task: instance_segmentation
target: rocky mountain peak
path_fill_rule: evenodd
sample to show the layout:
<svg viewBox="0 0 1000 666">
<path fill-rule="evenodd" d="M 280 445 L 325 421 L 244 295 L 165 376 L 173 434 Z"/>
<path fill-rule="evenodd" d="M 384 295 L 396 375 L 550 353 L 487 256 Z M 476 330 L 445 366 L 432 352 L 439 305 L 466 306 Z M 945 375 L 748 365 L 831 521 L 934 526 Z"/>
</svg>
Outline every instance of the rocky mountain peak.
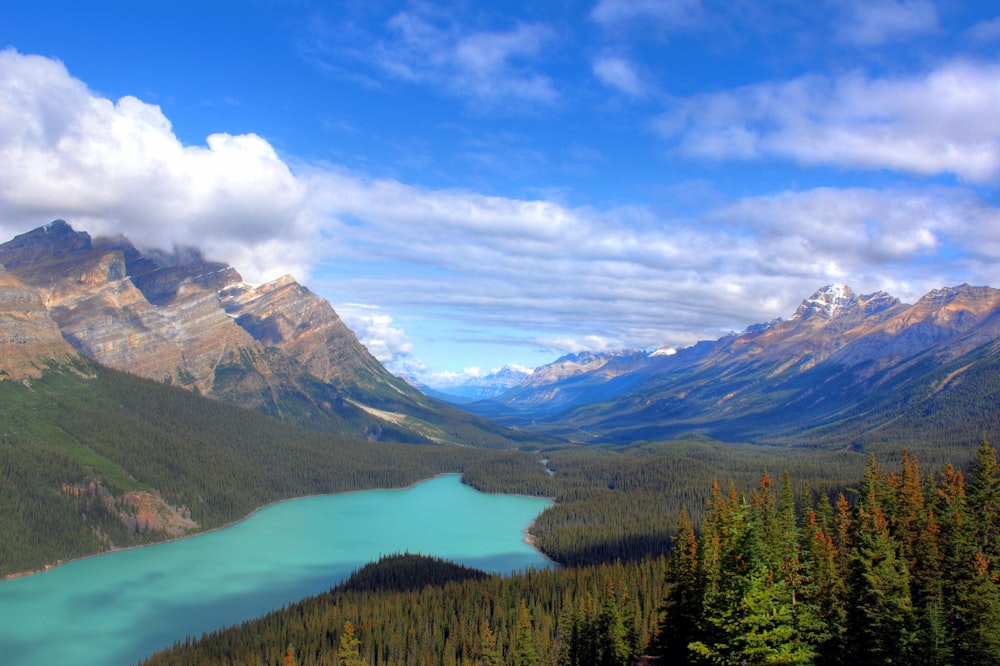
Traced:
<svg viewBox="0 0 1000 666">
<path fill-rule="evenodd" d="M 832 284 L 818 290 L 809 298 L 803 301 L 792 316 L 793 320 L 806 321 L 815 317 L 831 320 L 841 315 L 858 311 L 860 306 L 853 291 L 849 286 L 842 284 Z"/>
<path fill-rule="evenodd" d="M 832 321 L 848 315 L 861 315 L 866 317 L 883 312 L 899 304 L 899 300 L 883 291 L 879 291 L 865 295 L 856 295 L 849 286 L 842 284 L 832 284 L 817 290 L 812 296 L 801 303 L 790 319 L 794 321 L 808 321 L 814 319 L 826 321 Z"/>
</svg>

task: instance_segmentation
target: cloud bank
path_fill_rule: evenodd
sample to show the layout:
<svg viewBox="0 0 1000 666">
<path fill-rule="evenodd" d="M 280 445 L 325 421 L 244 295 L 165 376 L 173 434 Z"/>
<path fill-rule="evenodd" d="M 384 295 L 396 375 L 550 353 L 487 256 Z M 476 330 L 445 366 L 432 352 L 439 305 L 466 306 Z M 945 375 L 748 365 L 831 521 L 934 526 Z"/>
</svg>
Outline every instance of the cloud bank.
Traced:
<svg viewBox="0 0 1000 666">
<path fill-rule="evenodd" d="M 811 75 L 784 82 L 753 85 L 682 100 L 659 118 L 659 131 L 687 154 L 712 159 L 762 160 L 768 158 L 788 159 L 806 165 L 828 165 L 866 169 L 888 169 L 922 175 L 952 174 L 972 183 L 997 183 L 1000 178 L 1000 114 L 995 113 L 1000 101 L 1000 64 L 954 59 L 925 72 L 902 77 L 874 77 L 858 70 L 836 77 Z"/>
<path fill-rule="evenodd" d="M 461 190 L 432 189 L 326 164 L 297 162 L 283 157 L 260 136 L 213 134 L 201 146 L 182 145 L 160 108 L 129 96 L 113 102 L 91 91 L 56 61 L 9 50 L 0 53 L 0 232 L 7 238 L 59 217 L 93 233 L 124 233 L 142 247 L 196 244 L 257 282 L 289 271 L 334 302 L 377 358 L 425 371 L 398 319 L 405 314 L 438 319 L 441 330 L 461 330 L 463 336 L 489 338 L 500 328 L 520 330 L 519 343 L 559 353 L 587 349 L 678 347 L 793 311 L 798 301 L 829 282 L 847 282 L 860 291 L 887 290 L 909 301 L 935 287 L 962 282 L 1000 284 L 1000 211 L 974 189 L 961 186 L 803 189 L 749 196 L 684 216 L 640 206 L 594 208 L 541 199 L 514 199 Z M 1000 124 L 995 115 L 1000 70 L 986 64 L 951 62 L 920 76 L 892 81 L 854 74 L 838 79 L 804 79 L 699 97 L 683 103 L 668 134 L 684 151 L 704 156 L 754 158 L 771 152 L 806 162 L 891 167 L 923 173 L 954 173 L 973 182 L 994 182 L 1000 157 Z M 505 59 L 508 46 L 500 45 L 498 54 L 481 56 L 486 63 Z"/>
</svg>

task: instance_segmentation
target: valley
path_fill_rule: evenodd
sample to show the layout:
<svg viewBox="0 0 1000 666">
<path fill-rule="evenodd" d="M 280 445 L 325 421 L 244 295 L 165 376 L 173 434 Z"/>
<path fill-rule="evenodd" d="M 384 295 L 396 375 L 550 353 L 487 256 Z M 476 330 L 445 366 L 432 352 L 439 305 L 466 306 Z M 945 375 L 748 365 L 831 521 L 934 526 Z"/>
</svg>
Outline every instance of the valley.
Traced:
<svg viewBox="0 0 1000 666">
<path fill-rule="evenodd" d="M 493 612 L 469 611 L 490 629 L 464 623 L 461 646 L 427 639 L 403 652 L 470 660 L 491 644 L 509 658 L 523 629 L 551 664 L 568 626 L 593 627 L 614 617 L 631 627 L 629 654 L 655 649 L 660 631 L 658 612 L 685 528 L 699 533 L 720 518 L 719 487 L 738 497 L 760 493 L 761 474 L 788 474 L 786 505 L 832 507 L 843 496 L 843 511 L 863 511 L 865 497 L 858 484 L 880 464 L 880 493 L 899 493 L 898 480 L 912 456 L 936 477 L 923 495 L 940 495 L 954 470 L 982 470 L 985 442 L 996 438 L 1000 340 L 1000 291 L 987 287 L 942 287 L 910 305 L 881 292 L 859 296 L 846 286 L 824 287 L 805 300 L 791 316 L 678 350 L 575 353 L 528 373 L 503 372 L 484 393 L 468 388 L 458 407 L 428 396 L 386 371 L 328 304 L 289 276 L 260 286 L 245 284 L 235 268 L 206 260 L 196 249 L 139 252 L 126 238 L 94 238 L 58 220 L 0 245 L 0 575 L 9 576 L 112 550 L 147 545 L 221 528 L 272 502 L 301 496 L 404 487 L 441 474 L 460 474 L 463 483 L 481 491 L 552 499 L 530 527 L 531 541 L 558 571 L 512 576 L 486 583 L 463 582 L 462 598 L 491 599 Z M 356 622 L 361 642 L 380 655 L 398 649 L 407 600 L 380 591 L 350 598 L 350 607 L 369 615 L 366 603 L 385 605 L 394 633 L 340 614 L 326 636 L 341 636 L 341 622 Z M 247 630 L 271 637 L 260 653 L 275 656 L 289 645 L 321 644 L 279 614 L 262 620 L 270 628 Z M 557 614 L 540 586 L 566 585 L 568 605 Z M 514 596 L 530 599 L 535 622 L 525 629 Z M 811 519 L 804 511 L 792 521 L 805 549 Z M 245 646 L 249 636 L 235 629 L 211 638 Z M 303 600 L 317 612 L 349 598 L 334 590 L 337 601 Z M 302 663 L 335 663 L 327 645 Z M 211 640 L 174 649 L 214 650 Z M 991 467 L 982 484 L 1000 484 L 1000 475 Z M 814 647 L 829 639 L 817 633 L 808 639 Z M 919 508 L 925 522 L 930 499 Z"/>
</svg>

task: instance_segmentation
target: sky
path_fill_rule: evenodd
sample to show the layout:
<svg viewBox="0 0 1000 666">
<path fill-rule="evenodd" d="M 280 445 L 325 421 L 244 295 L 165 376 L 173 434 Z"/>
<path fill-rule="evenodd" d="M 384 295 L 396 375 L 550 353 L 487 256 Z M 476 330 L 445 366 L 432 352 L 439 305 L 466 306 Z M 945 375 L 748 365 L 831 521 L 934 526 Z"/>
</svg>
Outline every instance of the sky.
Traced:
<svg viewBox="0 0 1000 666">
<path fill-rule="evenodd" d="M 572 352 L 683 347 L 793 313 L 798 303 L 826 284 L 843 283 L 864 294 L 882 290 L 911 303 L 932 289 L 966 283 L 1000 287 L 1000 3 L 955 0 L 646 0 L 427 2 L 282 0 L 0 1 L 0 240 L 60 218 L 93 235 L 125 233 L 140 248 L 196 246 L 257 284 L 288 273 L 330 302 L 370 351 L 393 371 L 439 387 L 510 364 L 535 367 Z"/>
</svg>

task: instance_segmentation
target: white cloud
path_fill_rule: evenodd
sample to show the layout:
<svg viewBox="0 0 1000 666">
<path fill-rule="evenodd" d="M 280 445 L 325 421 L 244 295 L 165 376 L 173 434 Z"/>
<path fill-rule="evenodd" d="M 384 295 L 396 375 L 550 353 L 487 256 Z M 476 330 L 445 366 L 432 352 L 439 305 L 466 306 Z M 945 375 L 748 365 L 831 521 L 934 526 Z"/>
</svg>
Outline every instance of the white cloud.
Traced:
<svg viewBox="0 0 1000 666">
<path fill-rule="evenodd" d="M 970 29 L 967 34 L 971 40 L 984 43 L 989 42 L 1000 41 L 1000 16 L 992 19 L 979 22 Z"/>
<path fill-rule="evenodd" d="M 591 20 L 608 27 L 640 21 L 651 21 L 660 26 L 671 28 L 685 28 L 698 24 L 702 16 L 702 0 L 600 0 L 590 13 Z"/>
<path fill-rule="evenodd" d="M 842 41 L 864 47 L 878 46 L 889 42 L 902 41 L 935 31 L 938 27 L 937 11 L 932 1 L 926 0 L 854 0 L 844 5 L 848 13 L 848 19 L 838 27 L 838 36 Z"/>
<path fill-rule="evenodd" d="M 605 56 L 596 59 L 592 65 L 595 76 L 604 84 L 635 98 L 644 98 L 647 94 L 647 90 L 631 62 L 626 59 L 615 56 Z"/>
<path fill-rule="evenodd" d="M 61 217 L 97 233 L 128 229 L 136 242 L 158 247 L 196 243 L 209 253 L 246 265 L 250 279 L 265 280 L 292 269 L 305 273 L 314 255 L 308 243 L 300 242 L 315 232 L 304 212 L 303 187 L 268 143 L 256 135 L 211 134 L 205 146 L 182 146 L 160 108 L 129 96 L 114 102 L 92 94 L 83 83 L 71 77 L 61 63 L 37 56 L 24 56 L 10 49 L 0 52 L 0 162 L 6 166 L 0 173 L 0 213 L 8 227 L 21 228 Z"/>
<path fill-rule="evenodd" d="M 378 306 L 353 303 L 337 305 L 336 311 L 348 327 L 355 333 L 359 340 L 375 358 L 384 364 L 391 365 L 402 360 L 409 359 L 413 351 L 413 346 L 403 329 L 393 325 L 393 317 L 381 311 Z"/>
<path fill-rule="evenodd" d="M 310 47 L 307 57 L 325 71 L 351 78 L 360 76 L 353 68 L 348 75 L 336 62 L 367 63 L 375 68 L 376 75 L 434 87 L 477 104 L 493 108 L 502 103 L 550 104 L 558 98 L 558 93 L 549 77 L 537 71 L 537 63 L 544 55 L 545 49 L 556 40 L 556 32 L 544 24 L 519 22 L 506 30 L 475 30 L 461 24 L 447 13 L 424 6 L 397 13 L 386 23 L 387 32 L 383 35 L 354 35 L 357 46 L 344 45 L 345 30 L 341 27 L 331 29 L 323 25 L 314 29 L 319 46 Z"/>
<path fill-rule="evenodd" d="M 308 272 L 323 276 L 338 301 L 379 305 L 336 307 L 370 350 L 399 373 L 428 368 L 412 357 L 413 345 L 396 320 L 415 315 L 438 320 L 451 335 L 484 340 L 498 331 L 516 331 L 518 342 L 564 352 L 597 349 L 678 347 L 791 312 L 800 300 L 825 283 L 845 281 L 861 292 L 888 289 L 909 299 L 935 287 L 962 282 L 1000 284 L 1000 211 L 969 190 L 956 187 L 888 190 L 820 188 L 745 198 L 689 218 L 671 217 L 642 206 L 600 209 L 416 186 L 323 164 L 286 164 L 268 143 L 256 135 L 212 135 L 205 146 L 181 145 L 160 108 L 129 97 L 115 103 L 94 94 L 55 61 L 4 51 L 0 56 L 0 214 L 6 238 L 61 216 L 91 233 L 125 233 L 142 245 L 198 244 L 253 278 L 290 272 L 315 288 Z M 793 137 L 830 141 L 824 134 L 863 134 L 877 107 L 884 108 L 887 126 L 937 127 L 937 138 L 961 147 L 978 141 L 995 151 L 998 122 L 982 108 L 995 94 L 983 81 L 994 68 L 954 63 L 921 80 L 878 82 L 859 77 L 835 83 L 804 81 L 695 101 L 707 113 L 684 139 L 751 120 L 751 155 L 788 148 Z M 804 104 L 799 99 L 814 85 L 830 110 Z M 957 81 L 963 75 L 970 84 L 955 90 L 930 78 Z M 986 178 L 988 160 L 970 172 Z M 773 125 L 763 125 L 764 112 L 774 113 Z"/>
<path fill-rule="evenodd" d="M 921 76 L 876 79 L 858 71 L 835 79 L 811 75 L 779 84 L 761 84 L 680 101 L 675 109 L 660 118 L 658 128 L 688 154 L 717 159 L 760 159 L 774 157 L 790 159 L 809 165 L 829 164 L 866 169 L 889 169 L 925 175 L 949 173 L 979 184 L 1000 180 L 1000 114 L 995 113 L 1000 103 L 1000 64 L 960 61 L 950 61 Z"/>
</svg>

